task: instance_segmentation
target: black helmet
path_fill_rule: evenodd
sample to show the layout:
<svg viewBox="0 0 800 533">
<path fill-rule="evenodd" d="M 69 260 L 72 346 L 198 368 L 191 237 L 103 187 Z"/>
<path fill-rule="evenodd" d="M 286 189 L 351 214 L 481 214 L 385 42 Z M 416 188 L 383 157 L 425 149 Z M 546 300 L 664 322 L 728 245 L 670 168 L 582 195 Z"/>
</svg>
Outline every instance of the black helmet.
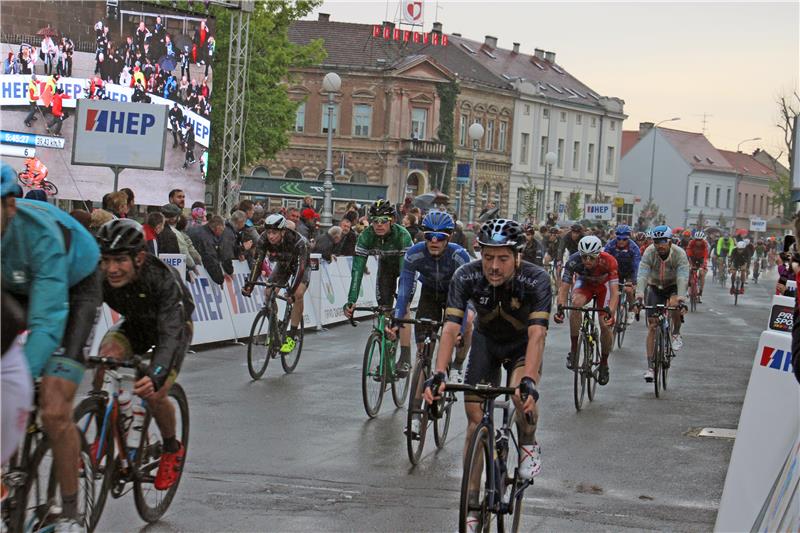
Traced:
<svg viewBox="0 0 800 533">
<path fill-rule="evenodd" d="M 145 241 L 143 229 L 141 225 L 135 221 L 130 219 L 114 219 L 101 226 L 97 234 L 97 240 L 102 254 L 110 254 L 135 253 L 145 248 Z"/>
<path fill-rule="evenodd" d="M 483 224 L 479 232 L 478 241 L 481 246 L 492 247 L 510 247 L 514 250 L 518 251 L 523 249 L 526 242 L 526 238 L 522 228 L 518 222 L 508 219 L 492 219 Z"/>
<path fill-rule="evenodd" d="M 369 217 L 391 216 L 395 216 L 395 210 L 392 206 L 390 202 L 384 199 L 379 199 L 369 207 Z"/>
</svg>

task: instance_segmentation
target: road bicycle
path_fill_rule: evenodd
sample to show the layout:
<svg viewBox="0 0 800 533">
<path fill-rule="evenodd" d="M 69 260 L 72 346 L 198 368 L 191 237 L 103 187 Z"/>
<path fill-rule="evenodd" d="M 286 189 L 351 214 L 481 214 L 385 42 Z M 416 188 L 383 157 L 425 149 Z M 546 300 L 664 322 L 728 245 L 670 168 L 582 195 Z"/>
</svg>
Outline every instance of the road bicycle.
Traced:
<svg viewBox="0 0 800 533">
<path fill-rule="evenodd" d="M 405 403 L 409 388 L 409 374 L 403 377 L 397 375 L 396 363 L 397 341 L 388 338 L 385 330 L 389 317 L 393 310 L 392 306 L 369 306 L 365 307 L 354 307 L 353 311 L 366 311 L 373 314 L 373 330 L 368 337 L 364 352 L 361 380 L 362 384 L 362 399 L 366 413 L 371 418 L 376 417 L 380 409 L 387 388 L 391 388 L 393 401 L 397 407 L 401 407 Z M 350 323 L 355 327 L 358 323 L 351 318 Z"/>
<path fill-rule="evenodd" d="M 609 307 L 600 308 L 596 307 L 596 298 L 592 298 L 592 307 L 583 307 L 565 306 L 561 309 L 583 313 L 579 333 L 578 348 L 574 354 L 572 363 L 574 376 L 573 384 L 574 404 L 577 411 L 582 409 L 584 399 L 587 395 L 590 402 L 594 400 L 596 392 L 601 354 L 601 340 L 597 314 L 601 312 L 610 313 Z"/>
<path fill-rule="evenodd" d="M 727 259 L 724 257 L 720 257 L 719 260 L 720 262 L 718 272 L 718 280 L 722 288 L 726 288 L 728 274 L 727 267 Z"/>
<path fill-rule="evenodd" d="M 628 316 L 629 308 L 628 295 L 625 289 L 631 287 L 633 283 L 627 282 L 620 287 L 619 296 L 619 303 L 616 310 L 616 314 L 614 330 L 617 345 L 621 350 L 625 335 L 628 325 Z"/>
<path fill-rule="evenodd" d="M 268 287 L 269 293 L 261 309 L 256 315 L 253 321 L 247 346 L 247 356 L 248 370 L 252 379 L 256 380 L 262 377 L 271 359 L 275 358 L 280 354 L 282 367 L 287 374 L 294 371 L 298 363 L 302 351 L 304 334 L 304 320 L 302 316 L 297 332 L 296 344 L 292 352 L 282 353 L 280 349 L 286 337 L 286 333 L 289 327 L 293 303 L 289 297 L 279 294 L 280 289 L 287 289 L 287 286 L 274 284 L 269 282 L 254 282 L 253 285 Z M 286 303 L 283 318 L 279 320 L 277 300 L 282 300 Z"/>
<path fill-rule="evenodd" d="M 762 262 L 761 258 L 757 257 L 753 259 L 753 272 L 752 276 L 755 284 L 757 284 L 760 273 L 763 268 L 762 266 Z"/>
<path fill-rule="evenodd" d="M 1 505 L 2 531 L 13 533 L 25 533 L 39 531 L 51 531 L 61 509 L 60 490 L 55 475 L 53 456 L 50 442 L 44 432 L 38 407 L 39 382 L 35 386 L 34 406 L 28 417 L 27 430 L 22 444 L 3 469 L 2 483 L 8 493 Z M 89 532 L 95 529 L 89 522 L 95 500 L 92 465 L 90 458 L 90 449 L 80 433 L 80 457 L 77 465 L 78 473 L 78 520 Z"/>
<path fill-rule="evenodd" d="M 459 532 L 466 533 L 468 516 L 477 514 L 478 522 L 476 531 L 489 532 L 494 522 L 499 533 L 508 530 L 515 533 L 520 530 L 524 491 L 533 484 L 532 480 L 522 479 L 519 474 L 519 465 L 522 454 L 515 421 L 517 414 L 511 397 L 518 390 L 513 387 L 494 387 L 487 385 L 445 384 L 445 391 L 470 393 L 481 398 L 483 417 L 471 437 L 465 453 L 461 486 L 459 516 Z M 501 427 L 495 427 L 494 412 L 496 408 L 503 411 Z M 505 400 L 497 401 L 496 397 L 506 395 Z M 507 382 L 510 378 L 510 370 L 505 364 L 508 375 Z"/>
<path fill-rule="evenodd" d="M 557 298 L 560 280 L 558 276 L 558 270 L 557 266 L 556 261 L 552 260 L 548 265 L 548 273 L 550 281 L 551 286 L 551 290 L 553 305 L 557 300 Z"/>
<path fill-rule="evenodd" d="M 652 318 L 657 319 L 657 324 L 654 341 L 652 367 L 654 377 L 653 381 L 656 399 L 660 397 L 661 391 L 667 389 L 668 372 L 670 368 L 672 360 L 675 356 L 672 346 L 671 339 L 671 334 L 672 328 L 670 315 L 671 311 L 686 309 L 686 306 L 682 304 L 677 306 L 667 306 L 663 304 L 648 306 L 637 303 L 636 320 L 639 321 L 641 310 L 652 310 L 656 312 Z"/>
<path fill-rule="evenodd" d="M 22 185 L 31 189 L 43 189 L 48 196 L 54 196 L 58 194 L 58 189 L 56 185 L 46 179 L 39 173 L 34 173 L 27 171 L 23 171 L 18 174 L 18 179 Z"/>
<path fill-rule="evenodd" d="M 435 345 L 438 338 L 438 330 L 442 326 L 442 322 L 429 319 L 393 319 L 396 324 L 407 324 L 426 328 L 426 336 L 423 342 L 423 349 L 418 354 L 411 373 L 411 382 L 405 431 L 408 456 L 411 463 L 415 466 L 419 463 L 426 440 L 427 433 L 429 426 L 433 426 L 434 441 L 439 450 L 444 447 L 449 429 L 452 409 L 452 404 L 456 401 L 454 392 L 447 392 L 432 410 L 422 398 L 424 384 L 431 375 L 431 367 L 435 352 Z M 419 423 L 417 432 L 412 431 L 413 423 L 417 419 Z"/>
<path fill-rule="evenodd" d="M 695 312 L 696 311 L 699 298 L 698 277 L 698 269 L 696 266 L 692 266 L 690 270 L 689 280 L 688 285 L 689 299 L 690 303 L 690 312 Z"/>
<path fill-rule="evenodd" d="M 87 365 L 103 369 L 103 384 L 100 390 L 92 390 L 75 410 L 74 417 L 91 450 L 90 463 L 93 467 L 95 503 L 88 521 L 92 529 L 99 522 L 108 494 L 117 499 L 133 490 L 135 506 L 140 517 L 149 524 L 158 521 L 168 509 L 177 491 L 183 471 L 181 467 L 176 483 L 164 491 L 155 488 L 154 483 L 163 450 L 163 438 L 146 401 L 135 396 L 131 398 L 134 416 L 132 420 L 122 412 L 119 396 L 123 390 L 132 391 L 133 382 L 145 374 L 147 366 L 142 357 L 135 356 L 126 361 L 100 356 L 88 357 Z M 175 410 L 177 437 L 188 454 L 189 445 L 189 410 L 185 392 L 178 383 L 173 383 L 167 395 Z"/>
<path fill-rule="evenodd" d="M 732 271 L 731 291 L 732 291 L 734 298 L 734 306 L 738 305 L 738 299 L 740 295 L 744 293 L 744 279 L 745 275 L 743 269 L 744 268 L 738 268 Z"/>
</svg>

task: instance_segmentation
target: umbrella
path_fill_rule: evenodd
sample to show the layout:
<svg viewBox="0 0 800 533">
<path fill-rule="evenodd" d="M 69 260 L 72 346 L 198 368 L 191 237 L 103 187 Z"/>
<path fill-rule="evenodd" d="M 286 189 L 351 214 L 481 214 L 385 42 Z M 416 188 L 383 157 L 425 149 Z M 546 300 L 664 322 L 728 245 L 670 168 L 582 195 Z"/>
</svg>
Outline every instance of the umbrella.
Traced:
<svg viewBox="0 0 800 533">
<path fill-rule="evenodd" d="M 175 68 L 177 63 L 174 56 L 163 56 L 158 60 L 158 64 L 162 70 L 168 72 L 172 72 Z"/>
<path fill-rule="evenodd" d="M 437 204 L 445 204 L 449 201 L 449 197 L 437 191 L 431 191 L 418 196 L 414 198 L 413 203 L 414 206 L 424 210 L 428 210 L 432 208 Z"/>
<path fill-rule="evenodd" d="M 745 236 L 749 233 L 747 229 L 740 228 L 735 231 L 735 235 L 738 236 Z"/>
<path fill-rule="evenodd" d="M 47 26 L 37 31 L 36 35 L 53 37 L 58 35 L 58 32 L 49 25 L 47 25 Z"/>
<path fill-rule="evenodd" d="M 479 222 L 485 222 L 492 219 L 496 218 L 500 210 L 498 206 L 487 211 L 482 215 L 478 219 Z"/>
<path fill-rule="evenodd" d="M 182 34 L 174 37 L 172 41 L 175 48 L 180 51 L 183 52 L 185 48 L 191 49 L 193 45 L 192 39 L 188 35 Z"/>
</svg>

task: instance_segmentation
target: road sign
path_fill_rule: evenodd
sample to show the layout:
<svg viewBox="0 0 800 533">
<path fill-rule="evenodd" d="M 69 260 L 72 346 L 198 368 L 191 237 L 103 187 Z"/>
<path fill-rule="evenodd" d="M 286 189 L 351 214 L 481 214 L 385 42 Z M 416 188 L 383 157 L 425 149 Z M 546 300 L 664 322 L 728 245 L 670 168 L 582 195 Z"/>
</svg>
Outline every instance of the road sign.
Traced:
<svg viewBox="0 0 800 533">
<path fill-rule="evenodd" d="M 766 220 L 755 218 L 750 220 L 750 231 L 757 232 L 766 232 L 767 228 L 767 224 Z"/>
<path fill-rule="evenodd" d="M 585 204 L 585 218 L 596 220 L 611 220 L 612 216 L 612 208 L 611 204 Z"/>
<path fill-rule="evenodd" d="M 11 157 L 29 158 L 34 157 L 36 153 L 36 149 L 32 147 L 24 146 L 19 146 L 3 144 L 0 144 L 0 155 Z"/>
</svg>

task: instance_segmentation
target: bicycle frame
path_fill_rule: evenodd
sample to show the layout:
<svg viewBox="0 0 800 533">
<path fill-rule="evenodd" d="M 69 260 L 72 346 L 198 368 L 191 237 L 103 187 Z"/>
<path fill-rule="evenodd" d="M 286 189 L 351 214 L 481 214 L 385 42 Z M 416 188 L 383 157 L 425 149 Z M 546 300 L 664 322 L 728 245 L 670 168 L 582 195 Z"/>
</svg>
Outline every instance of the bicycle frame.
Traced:
<svg viewBox="0 0 800 533">
<path fill-rule="evenodd" d="M 373 325 L 373 330 L 379 333 L 381 337 L 381 343 L 379 373 L 387 372 L 387 365 L 390 376 L 395 372 L 395 363 L 394 358 L 387 358 L 386 355 L 391 347 L 397 341 L 388 339 L 385 331 L 386 327 L 387 313 L 389 313 L 394 309 L 388 306 L 377 306 L 373 307 L 354 307 L 352 311 L 367 311 L 375 314 Z M 357 326 L 355 321 L 352 317 L 350 321 L 353 326 Z M 369 364 L 371 364 L 373 354 L 370 354 Z"/>
</svg>

